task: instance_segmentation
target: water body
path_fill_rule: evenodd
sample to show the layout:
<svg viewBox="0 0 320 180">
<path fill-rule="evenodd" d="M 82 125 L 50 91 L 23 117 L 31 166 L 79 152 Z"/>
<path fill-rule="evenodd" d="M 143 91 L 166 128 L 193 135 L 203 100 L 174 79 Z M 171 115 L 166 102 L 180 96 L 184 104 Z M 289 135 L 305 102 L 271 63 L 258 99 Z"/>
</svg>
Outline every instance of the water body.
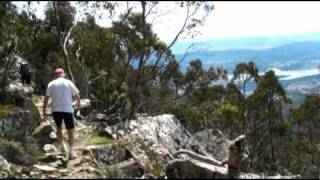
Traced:
<svg viewBox="0 0 320 180">
<path fill-rule="evenodd" d="M 300 78 L 305 77 L 317 75 L 320 75 L 320 73 L 319 69 L 315 68 L 311 69 L 293 70 L 282 70 L 278 68 L 271 68 L 267 70 L 273 70 L 275 73 L 279 78 L 279 80 L 283 81 L 287 80 L 291 80 Z M 228 74 L 228 79 L 230 80 L 233 76 L 232 74 Z M 264 75 L 266 73 L 264 72 L 262 73 L 260 73 L 260 75 Z"/>
</svg>

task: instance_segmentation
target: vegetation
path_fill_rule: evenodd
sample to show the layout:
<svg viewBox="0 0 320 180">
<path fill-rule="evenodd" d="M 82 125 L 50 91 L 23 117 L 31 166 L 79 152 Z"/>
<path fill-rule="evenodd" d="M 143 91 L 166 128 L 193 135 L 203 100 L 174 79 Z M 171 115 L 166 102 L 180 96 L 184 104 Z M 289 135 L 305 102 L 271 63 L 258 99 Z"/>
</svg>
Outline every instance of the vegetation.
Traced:
<svg viewBox="0 0 320 180">
<path fill-rule="evenodd" d="M 105 137 L 97 136 L 90 136 L 87 140 L 86 145 L 92 145 L 105 144 L 109 144 L 114 142 L 114 140 L 109 139 Z"/>
<path fill-rule="evenodd" d="M 14 113 L 14 108 L 16 108 L 12 105 L 5 105 L 1 106 L 0 104 L 0 116 L 5 116 L 12 113 L 13 111 Z"/>
<path fill-rule="evenodd" d="M 0 154 L 11 163 L 13 163 L 21 165 L 32 165 L 37 161 L 37 157 L 33 155 L 36 154 L 41 154 L 40 150 L 35 140 L 31 138 L 17 139 L 0 138 Z"/>
<path fill-rule="evenodd" d="M 162 42 L 153 31 L 151 17 L 156 18 L 162 14 L 156 8 L 162 2 L 152 1 L 144 1 L 133 3 L 128 2 L 127 9 L 116 19 L 111 19 L 117 10 L 116 4 L 108 2 L 76 2 L 79 6 L 90 7 L 96 10 L 99 6 L 110 13 L 111 27 L 101 27 L 97 25 L 95 17 L 85 10 L 86 17 L 82 22 L 75 21 L 76 13 L 75 8 L 67 1 L 52 1 L 47 4 L 44 20 L 38 19 L 30 9 L 26 9 L 18 13 L 16 8 L 12 2 L 0 2 L 0 103 L 4 103 L 6 89 L 10 81 L 16 60 L 13 55 L 17 55 L 28 60 L 32 66 L 36 93 L 41 94 L 45 93 L 47 83 L 51 80 L 52 70 L 57 67 L 65 68 L 68 76 L 80 89 L 82 97 L 90 98 L 97 110 L 102 112 L 111 107 L 115 107 L 120 113 L 122 119 L 127 120 L 133 117 L 137 113 L 147 113 L 153 115 L 165 113 L 173 113 L 192 133 L 208 128 L 219 128 L 231 139 L 243 133 L 247 135 L 246 150 L 250 156 L 249 171 L 273 175 L 277 173 L 292 173 L 310 177 L 318 178 L 320 166 L 319 146 L 320 98 L 316 95 L 307 95 L 302 105 L 290 111 L 289 119 L 285 119 L 283 115 L 283 109 L 290 101 L 272 69 L 261 76 L 254 62 L 237 64 L 231 81 L 227 80 L 227 71 L 221 67 L 203 67 L 201 59 L 195 59 L 189 63 L 187 69 L 184 73 L 180 67 L 181 59 L 177 59 L 170 49 L 177 41 L 183 37 L 196 35 L 195 28 L 204 23 L 206 17 L 213 9 L 211 2 L 195 1 L 184 1 L 176 2 L 177 8 L 185 8 L 187 13 L 180 30 L 169 44 Z M 30 156 L 24 155 L 27 147 L 18 144 L 13 140 L 1 140 L 0 153 L 11 161 L 30 164 Z M 90 137 L 89 144 L 108 143 L 108 139 L 99 137 Z M 246 85 L 253 81 L 256 87 L 253 92 L 246 92 Z M 114 170 L 107 170 L 107 177 L 115 177 L 119 173 Z M 10 159 L 12 150 L 17 154 L 16 159 Z M 117 104 L 119 97 L 124 94 L 123 103 Z M 37 2 L 29 2 L 30 6 Z M 225 85 L 218 82 L 225 81 Z M 196 16 L 199 12 L 202 16 Z"/>
</svg>

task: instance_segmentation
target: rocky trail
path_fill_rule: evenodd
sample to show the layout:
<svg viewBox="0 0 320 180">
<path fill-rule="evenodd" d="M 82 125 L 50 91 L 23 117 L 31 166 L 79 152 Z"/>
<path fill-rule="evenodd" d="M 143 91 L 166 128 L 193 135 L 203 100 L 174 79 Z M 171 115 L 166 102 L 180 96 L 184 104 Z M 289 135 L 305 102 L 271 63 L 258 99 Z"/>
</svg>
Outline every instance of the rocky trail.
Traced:
<svg viewBox="0 0 320 180">
<path fill-rule="evenodd" d="M 50 144 L 46 144 L 42 147 L 45 153 L 41 159 L 40 158 L 39 164 L 33 165 L 38 171 L 31 174 L 43 174 L 44 178 L 96 178 L 102 175 L 97 172 L 96 167 L 97 166 L 93 160 L 95 158 L 92 152 L 92 149 L 98 148 L 98 145 L 93 143 L 107 143 L 108 140 L 111 145 L 114 142 L 111 140 L 102 138 L 99 142 L 90 142 L 95 140 L 91 137 L 94 135 L 90 126 L 81 121 L 76 120 L 76 125 L 75 132 L 76 130 L 75 141 L 75 150 L 78 155 L 78 158 L 70 160 L 66 153 L 59 152 L 59 148 L 56 137 L 56 130 L 54 122 L 51 115 L 46 122 L 42 122 L 39 126 L 39 132 L 34 132 L 34 134 L 39 133 L 47 133 L 49 138 L 52 140 Z M 40 117 L 42 117 L 43 97 L 34 97 L 33 101 L 39 113 Z M 66 129 L 64 128 L 64 134 L 65 142 L 68 142 Z M 103 148 L 109 146 L 109 143 L 104 145 L 100 145 L 99 148 Z M 48 110 L 48 115 L 51 112 L 50 107 Z"/>
<path fill-rule="evenodd" d="M 92 111 L 89 100 L 81 99 L 81 112 L 83 117 L 75 120 L 75 148 L 78 158 L 70 160 L 67 154 L 59 153 L 55 124 L 51 115 L 46 122 L 41 121 L 42 115 L 43 97 L 35 95 L 21 85 L 17 84 L 12 86 L 14 92 L 19 91 L 24 92 L 23 96 L 17 97 L 21 105 L 13 108 L 0 107 L 0 137 L 5 138 L 15 131 L 23 132 L 20 136 L 24 139 L 31 137 L 36 140 L 41 152 L 34 152 L 31 156 L 37 160 L 29 166 L 13 164 L 5 159 L 16 154 L 10 152 L 5 156 L 0 155 L 0 177 L 5 178 L 56 178 L 63 179 L 78 178 L 82 179 L 95 178 L 138 178 L 142 179 L 163 178 L 228 178 L 228 166 L 221 163 L 228 155 L 228 147 L 238 141 L 243 140 L 245 136 L 240 136 L 234 140 L 229 140 L 221 131 L 214 129 L 208 129 L 192 134 L 172 114 L 164 114 L 156 116 L 149 116 L 145 114 L 138 114 L 131 120 L 124 121 L 115 115 L 110 116 Z M 298 178 L 301 176 L 274 176 L 270 177 L 254 174 L 241 172 L 239 177 L 248 179 L 255 178 Z M 64 138 L 67 144 L 67 133 L 64 127 Z M 51 114 L 50 105 L 46 113 Z"/>
</svg>

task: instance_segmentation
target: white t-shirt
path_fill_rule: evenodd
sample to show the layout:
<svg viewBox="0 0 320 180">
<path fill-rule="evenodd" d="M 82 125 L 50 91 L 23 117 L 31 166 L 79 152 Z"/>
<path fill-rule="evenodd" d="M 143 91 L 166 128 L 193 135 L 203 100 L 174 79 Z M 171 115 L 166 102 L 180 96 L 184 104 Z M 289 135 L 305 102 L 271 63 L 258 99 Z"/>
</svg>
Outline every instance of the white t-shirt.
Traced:
<svg viewBox="0 0 320 180">
<path fill-rule="evenodd" d="M 72 101 L 72 97 L 78 94 L 80 92 L 79 91 L 76 87 L 73 82 L 69 80 L 62 77 L 61 77 L 51 81 L 48 85 L 48 87 L 45 95 L 52 98 L 52 112 L 68 112 L 73 113 Z"/>
</svg>

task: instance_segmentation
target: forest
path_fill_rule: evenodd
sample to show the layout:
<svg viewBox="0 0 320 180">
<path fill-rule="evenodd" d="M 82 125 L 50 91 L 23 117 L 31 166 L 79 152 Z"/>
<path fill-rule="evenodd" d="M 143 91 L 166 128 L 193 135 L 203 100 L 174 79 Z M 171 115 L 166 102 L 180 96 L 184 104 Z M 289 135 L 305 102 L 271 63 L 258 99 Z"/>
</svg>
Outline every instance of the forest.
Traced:
<svg viewBox="0 0 320 180">
<path fill-rule="evenodd" d="M 219 129 L 231 140 L 242 134 L 246 135 L 245 147 L 244 151 L 248 154 L 249 164 L 247 171 L 254 172 L 262 172 L 269 175 L 282 174 L 300 174 L 306 177 L 318 178 L 320 174 L 320 133 L 319 125 L 320 119 L 320 96 L 316 94 L 306 94 L 303 104 L 289 110 L 289 116 L 285 117 L 282 110 L 292 102 L 272 69 L 261 76 L 258 68 L 254 62 L 236 64 L 231 81 L 227 79 L 228 72 L 222 67 L 204 67 L 201 59 L 192 60 L 185 71 L 179 66 L 183 59 L 177 59 L 172 52 L 172 46 L 183 37 L 192 37 L 197 35 L 196 27 L 206 23 L 206 18 L 210 13 L 214 13 L 214 7 L 211 1 L 182 1 L 172 2 L 176 7 L 185 9 L 187 13 L 183 19 L 179 19 L 182 25 L 180 30 L 173 39 L 171 43 L 166 43 L 160 40 L 152 29 L 153 23 L 150 19 L 162 16 L 157 7 L 163 2 L 151 1 L 131 2 L 135 5 L 129 6 L 114 19 L 109 27 L 101 27 L 96 22 L 96 17 L 91 14 L 89 9 L 102 9 L 110 14 L 110 18 L 115 16 L 119 10 L 117 3 L 105 1 L 90 2 L 80 1 L 74 3 L 79 7 L 83 7 L 83 13 L 86 17 L 81 21 L 74 21 L 78 10 L 68 1 L 49 1 L 45 9 L 45 19 L 38 19 L 31 7 L 35 5 L 37 1 L 28 1 L 28 6 L 21 10 L 11 1 L 1 1 L 0 9 L 0 105 L 13 103 L 7 88 L 12 81 L 16 81 L 14 74 L 17 61 L 17 56 L 27 60 L 30 64 L 32 69 L 32 84 L 37 95 L 44 95 L 48 84 L 52 79 L 53 70 L 60 67 L 64 68 L 69 79 L 73 81 L 80 90 L 81 97 L 90 99 L 96 112 L 113 113 L 118 112 L 118 116 L 125 121 L 131 119 L 137 114 L 159 115 L 164 114 L 173 114 L 190 132 L 195 133 L 208 128 Z M 254 83 L 256 88 L 252 93 L 246 92 L 246 86 L 250 83 Z"/>
</svg>

